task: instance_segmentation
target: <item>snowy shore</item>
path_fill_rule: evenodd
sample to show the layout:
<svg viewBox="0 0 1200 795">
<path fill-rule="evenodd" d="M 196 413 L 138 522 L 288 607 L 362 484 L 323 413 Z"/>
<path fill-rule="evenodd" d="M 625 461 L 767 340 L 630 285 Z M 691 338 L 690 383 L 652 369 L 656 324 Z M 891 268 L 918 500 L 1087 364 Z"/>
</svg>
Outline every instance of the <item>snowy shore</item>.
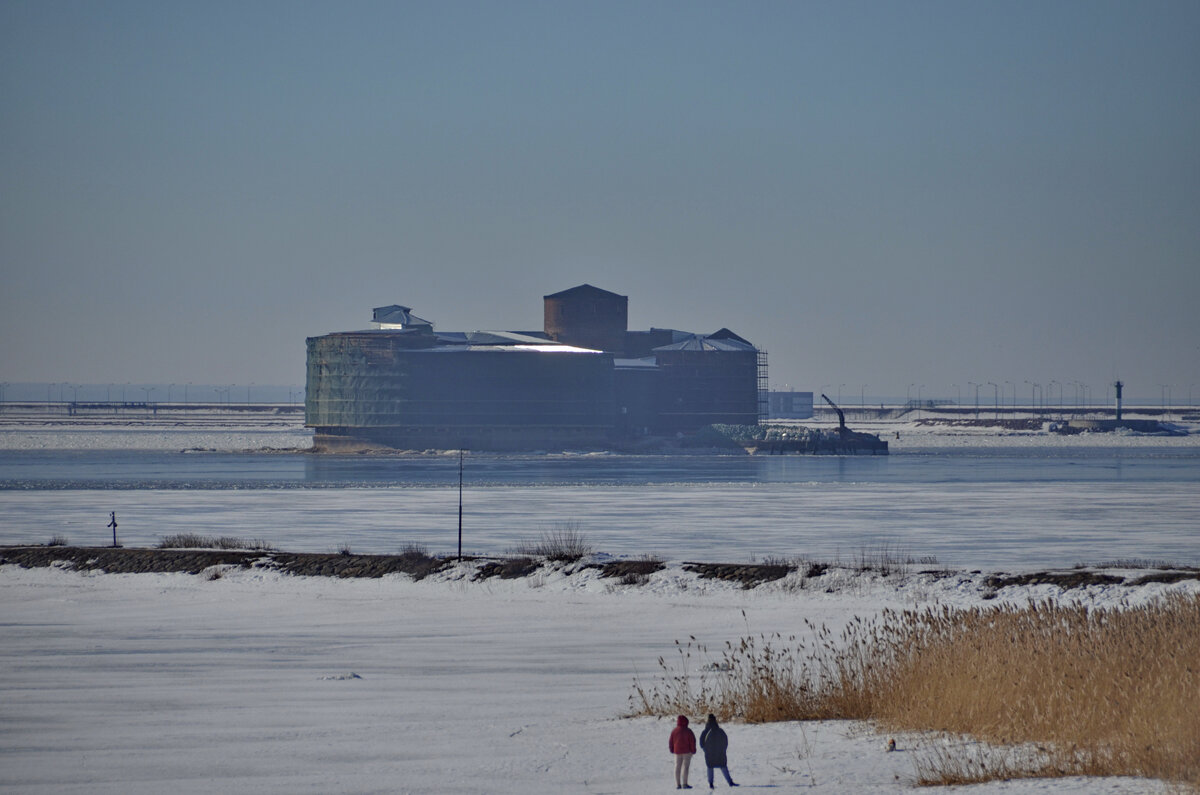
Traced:
<svg viewBox="0 0 1200 795">
<path fill-rule="evenodd" d="M 59 793 L 263 792 L 638 793 L 674 790 L 665 740 L 673 721 L 624 717 L 634 677 L 653 679 L 659 657 L 676 655 L 674 641 L 694 638 L 712 649 L 751 633 L 805 634 L 804 620 L 838 629 L 857 616 L 869 619 L 882 609 L 938 604 L 961 606 L 1054 597 L 1105 605 L 1140 602 L 1171 592 L 1200 592 L 1197 580 L 1130 587 L 1102 584 L 1064 591 L 1056 585 L 1018 585 L 989 590 L 971 573 L 948 576 L 838 572 L 807 579 L 799 572 L 751 589 L 672 564 L 637 585 L 602 576 L 600 569 L 545 568 L 526 578 L 473 580 L 476 565 L 463 562 L 418 581 L 400 573 L 369 580 L 292 576 L 268 569 L 225 567 L 202 574 L 113 574 L 0 565 L 0 619 L 6 630 L 0 651 L 0 792 Z M 913 759 L 938 738 L 898 737 L 899 752 L 889 754 L 870 726 L 847 722 L 728 725 L 734 779 L 747 788 L 879 793 L 912 790 Z M 980 793 L 1165 793 L 1160 781 L 1072 778 L 991 783 L 948 791 Z M 703 764 L 693 767 L 693 785 L 703 786 Z"/>
<path fill-rule="evenodd" d="M 1162 433 L 1145 433 L 1122 429 L 1110 432 L 1091 432 L 1065 435 L 1054 432 L 1055 426 L 1075 415 L 1071 410 L 1049 416 L 1011 409 L 994 412 L 983 411 L 978 416 L 952 412 L 923 409 L 908 412 L 894 419 L 849 419 L 847 424 L 855 430 L 875 434 L 887 442 L 892 453 L 918 452 L 977 447 L 1024 449 L 1038 448 L 1059 449 L 1109 447 L 1162 447 L 1188 449 L 1200 448 L 1200 410 L 1182 409 L 1166 418 L 1160 413 L 1129 410 L 1124 417 L 1128 419 L 1161 421 L 1166 431 Z M 825 417 L 794 422 L 816 428 L 837 427 L 836 419 Z M 1111 412 L 1077 413 L 1081 417 L 1112 417 Z"/>
<path fill-rule="evenodd" d="M 135 408 L 117 411 L 81 411 L 71 414 L 66 404 L 7 404 L 0 411 L 0 449 L 19 450 L 231 450 L 286 449 L 301 451 L 312 447 L 312 432 L 304 427 L 303 407 L 288 405 L 248 407 L 244 410 L 165 404 L 153 408 Z"/>
</svg>

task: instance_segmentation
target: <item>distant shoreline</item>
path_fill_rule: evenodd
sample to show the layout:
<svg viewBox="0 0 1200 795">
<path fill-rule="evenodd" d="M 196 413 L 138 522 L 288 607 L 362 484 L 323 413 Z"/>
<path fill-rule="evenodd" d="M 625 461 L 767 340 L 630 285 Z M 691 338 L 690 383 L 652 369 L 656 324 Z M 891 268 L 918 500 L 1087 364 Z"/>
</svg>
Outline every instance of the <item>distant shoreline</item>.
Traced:
<svg viewBox="0 0 1200 795">
<path fill-rule="evenodd" d="M 303 404 L 202 404 L 198 403 L 118 404 L 79 404 L 71 414 L 71 403 L 0 402 L 0 450 L 146 450 L 193 452 L 315 454 L 313 430 L 305 427 Z M 886 407 L 883 417 L 877 409 L 848 406 L 844 409 L 849 430 L 876 435 L 887 444 L 892 455 L 911 450 L 977 446 L 1018 447 L 1134 447 L 1143 446 L 1200 447 L 1200 407 L 1125 407 L 1125 418 L 1166 422 L 1174 435 L 1131 432 L 1092 432 L 1066 436 L 1050 432 L 1050 425 L 1066 420 L 1101 419 L 1113 416 L 1109 407 L 1007 407 L 993 408 L 956 406 Z M 738 451 L 685 447 L 673 439 L 638 440 L 597 450 L 570 451 L 660 455 L 746 454 Z M 800 426 L 825 431 L 838 427 L 834 412 L 818 410 L 810 420 L 768 420 L 768 427 L 784 429 Z M 395 450 L 374 448 L 347 455 L 412 455 L 445 454 L 450 450 Z M 104 405 L 99 409 L 83 409 L 84 405 Z"/>
</svg>

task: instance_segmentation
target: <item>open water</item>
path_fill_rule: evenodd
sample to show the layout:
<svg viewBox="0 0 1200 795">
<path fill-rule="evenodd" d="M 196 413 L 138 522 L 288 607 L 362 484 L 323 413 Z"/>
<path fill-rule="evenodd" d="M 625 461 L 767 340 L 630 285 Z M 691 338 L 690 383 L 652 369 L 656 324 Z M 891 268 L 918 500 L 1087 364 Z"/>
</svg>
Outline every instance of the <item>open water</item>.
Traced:
<svg viewBox="0 0 1200 795">
<path fill-rule="evenodd" d="M 464 553 L 499 554 L 567 525 L 579 529 L 598 551 L 620 556 L 655 554 L 671 560 L 746 560 L 788 556 L 847 561 L 882 552 L 969 568 L 1033 567 L 1136 560 L 1200 565 L 1200 448 L 981 448 L 977 447 L 868 457 L 780 456 L 467 455 L 463 464 Z M 414 542 L 434 552 L 453 552 L 458 541 L 458 456 L 323 456 L 295 453 L 185 453 L 150 450 L 0 450 L 0 544 L 43 543 L 58 535 L 75 544 L 110 544 L 109 511 L 117 513 L 119 541 L 129 545 L 154 545 L 164 536 L 185 532 L 258 539 L 292 551 L 394 552 Z"/>
</svg>

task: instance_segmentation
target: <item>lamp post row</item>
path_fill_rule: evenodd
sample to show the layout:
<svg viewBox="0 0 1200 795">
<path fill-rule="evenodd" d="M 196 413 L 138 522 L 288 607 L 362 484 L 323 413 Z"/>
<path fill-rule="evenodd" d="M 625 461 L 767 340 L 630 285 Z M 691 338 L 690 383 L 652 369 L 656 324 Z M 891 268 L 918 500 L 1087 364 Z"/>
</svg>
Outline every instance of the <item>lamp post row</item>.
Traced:
<svg viewBox="0 0 1200 795">
<path fill-rule="evenodd" d="M 104 385 L 104 402 L 112 403 L 116 387 L 120 387 L 119 398 L 122 403 L 128 402 L 130 392 L 142 391 L 144 401 L 151 402 L 155 393 L 166 391 L 166 403 L 173 404 L 177 389 L 182 387 L 184 404 L 190 403 L 194 386 L 193 382 L 167 384 L 163 386 L 135 385 L 130 382 L 122 384 L 110 382 Z M 78 403 L 82 397 L 84 401 L 97 399 L 88 395 L 90 391 L 93 395 L 100 389 L 99 385 L 87 385 L 68 382 L 45 382 L 45 400 L 47 404 L 72 402 Z M 29 400 L 29 397 L 13 397 L 13 386 L 22 386 L 13 382 L 0 382 L 0 404 L 15 401 Z M 239 385 L 231 384 L 227 386 L 214 387 L 213 391 L 217 393 L 219 402 L 228 402 Z M 288 387 L 288 402 L 293 403 L 304 397 L 305 389 Z M 255 403 L 257 384 L 252 382 L 246 386 L 246 404 Z"/>
</svg>

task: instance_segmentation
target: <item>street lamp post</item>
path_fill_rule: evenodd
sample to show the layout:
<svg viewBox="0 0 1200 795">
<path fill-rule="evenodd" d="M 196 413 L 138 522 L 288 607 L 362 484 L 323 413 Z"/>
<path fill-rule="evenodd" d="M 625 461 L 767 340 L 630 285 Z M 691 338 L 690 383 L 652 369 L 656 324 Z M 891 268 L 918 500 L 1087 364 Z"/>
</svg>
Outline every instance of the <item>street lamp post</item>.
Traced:
<svg viewBox="0 0 1200 795">
<path fill-rule="evenodd" d="M 999 386 L 994 382 L 986 382 L 994 387 L 994 405 L 995 419 L 999 421 Z"/>
<path fill-rule="evenodd" d="M 975 418 L 978 419 L 979 415 L 979 389 L 981 384 L 969 381 L 967 383 L 975 388 L 974 402 L 975 406 Z"/>
<path fill-rule="evenodd" d="M 458 560 L 462 561 L 462 531 L 463 509 L 463 450 L 460 446 L 459 453 L 458 506 Z"/>
<path fill-rule="evenodd" d="M 1162 391 L 1162 408 L 1166 419 L 1170 420 L 1170 395 L 1171 385 L 1167 384 L 1160 384 Z"/>
</svg>

